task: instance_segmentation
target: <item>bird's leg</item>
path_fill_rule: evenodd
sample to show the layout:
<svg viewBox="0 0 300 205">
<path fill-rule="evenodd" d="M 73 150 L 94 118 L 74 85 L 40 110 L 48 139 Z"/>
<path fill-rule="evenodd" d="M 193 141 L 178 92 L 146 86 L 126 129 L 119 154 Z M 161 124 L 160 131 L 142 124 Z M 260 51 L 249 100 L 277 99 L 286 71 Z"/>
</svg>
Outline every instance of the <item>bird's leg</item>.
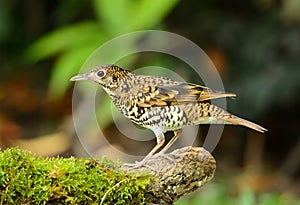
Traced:
<svg viewBox="0 0 300 205">
<path fill-rule="evenodd" d="M 149 152 L 143 160 L 134 164 L 126 164 L 126 166 L 130 167 L 132 169 L 144 166 L 147 161 L 151 158 L 160 147 L 162 147 L 165 141 L 165 138 L 163 133 L 161 133 L 156 136 L 157 142 L 156 146 Z"/>
<path fill-rule="evenodd" d="M 161 134 L 157 136 L 157 144 L 147 155 L 140 163 L 145 164 L 145 162 L 147 162 L 156 152 L 160 147 L 162 147 L 165 141 L 165 138 L 163 133 L 161 133 Z"/>
<path fill-rule="evenodd" d="M 168 143 L 160 152 L 155 155 L 154 156 L 154 157 L 158 157 L 160 156 L 165 158 L 171 162 L 175 163 L 174 162 L 174 159 L 173 158 L 168 156 L 169 155 L 164 155 L 167 151 L 172 145 L 182 134 L 182 130 L 180 129 L 181 130 L 176 130 L 174 131 L 174 135 L 173 137 Z"/>
<path fill-rule="evenodd" d="M 182 134 L 182 130 L 180 129 L 175 131 L 174 132 L 174 136 L 168 143 L 157 155 L 158 156 L 159 156 L 166 153 L 167 151 L 172 145 Z"/>
</svg>

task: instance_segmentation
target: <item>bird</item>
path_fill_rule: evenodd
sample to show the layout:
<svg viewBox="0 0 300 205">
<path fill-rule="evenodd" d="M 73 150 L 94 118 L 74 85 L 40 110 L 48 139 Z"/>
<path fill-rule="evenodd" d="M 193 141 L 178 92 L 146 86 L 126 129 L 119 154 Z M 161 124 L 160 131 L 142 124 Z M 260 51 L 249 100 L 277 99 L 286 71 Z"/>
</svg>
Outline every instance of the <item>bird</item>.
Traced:
<svg viewBox="0 0 300 205">
<path fill-rule="evenodd" d="M 77 81 L 86 80 L 95 82 L 103 88 L 109 96 L 116 107 L 126 118 L 139 125 L 153 131 L 156 137 L 156 146 L 146 155 L 142 161 L 136 163 L 135 167 L 144 166 L 153 155 L 158 156 L 166 153 L 173 143 L 181 136 L 183 127 L 201 124 L 226 124 L 239 125 L 247 127 L 262 133 L 268 130 L 259 125 L 231 114 L 223 109 L 211 103 L 210 100 L 220 98 L 232 98 L 237 96 L 233 93 L 217 91 L 204 86 L 183 82 L 179 82 L 165 77 L 145 75 L 139 75 L 113 64 L 104 64 L 93 68 L 89 72 L 72 77 L 69 81 Z M 163 147 L 165 143 L 165 133 L 168 131 L 173 131 L 174 135 L 168 143 Z M 157 154 L 154 153 L 161 149 Z"/>
</svg>

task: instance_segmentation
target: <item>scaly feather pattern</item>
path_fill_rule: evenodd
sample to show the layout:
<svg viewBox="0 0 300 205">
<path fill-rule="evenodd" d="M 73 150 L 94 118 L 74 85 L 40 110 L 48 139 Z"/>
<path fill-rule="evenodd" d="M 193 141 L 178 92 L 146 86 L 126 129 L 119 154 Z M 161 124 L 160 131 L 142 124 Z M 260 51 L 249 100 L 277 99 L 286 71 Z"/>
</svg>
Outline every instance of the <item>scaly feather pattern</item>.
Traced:
<svg viewBox="0 0 300 205">
<path fill-rule="evenodd" d="M 81 74 L 76 76 L 71 79 L 72 81 L 87 80 L 93 81 L 103 87 L 121 113 L 135 123 L 152 130 L 155 134 L 157 139 L 157 144 L 150 152 L 141 163 L 134 166 L 142 166 L 164 143 L 164 133 L 167 131 L 174 131 L 174 138 L 164 147 L 160 153 L 164 153 L 174 142 L 180 136 L 182 127 L 187 126 L 201 124 L 229 124 L 245 126 L 260 132 L 265 132 L 266 129 L 256 124 L 236 116 L 210 103 L 211 99 L 223 98 L 228 97 L 232 98 L 237 95 L 230 93 L 217 91 L 200 85 L 175 81 L 164 77 L 152 76 L 138 75 L 114 65 L 107 64 L 96 67 L 86 74 Z"/>
</svg>

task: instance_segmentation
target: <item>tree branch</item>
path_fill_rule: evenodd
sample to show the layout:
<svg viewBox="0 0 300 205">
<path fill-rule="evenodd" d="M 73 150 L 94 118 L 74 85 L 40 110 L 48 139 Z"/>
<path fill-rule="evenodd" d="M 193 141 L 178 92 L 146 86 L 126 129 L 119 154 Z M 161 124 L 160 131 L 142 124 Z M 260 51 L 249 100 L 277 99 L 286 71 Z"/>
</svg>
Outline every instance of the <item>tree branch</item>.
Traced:
<svg viewBox="0 0 300 205">
<path fill-rule="evenodd" d="M 153 204 L 172 204 L 182 196 L 194 191 L 202 186 L 211 179 L 213 178 L 216 167 L 216 162 L 212 155 L 202 147 L 183 147 L 185 148 L 178 149 L 168 154 L 162 155 L 158 157 L 155 156 L 148 161 L 146 165 L 148 170 L 149 168 L 152 173 L 157 179 L 150 184 L 149 189 L 150 191 L 146 194 L 147 202 Z M 144 167 L 139 169 L 142 170 L 146 168 Z"/>
<path fill-rule="evenodd" d="M 144 204 L 144 202 L 151 204 L 172 204 L 182 196 L 195 190 L 202 186 L 213 177 L 216 167 L 216 162 L 210 153 L 203 148 L 197 147 L 185 147 L 161 156 L 155 156 L 149 160 L 145 167 L 135 170 L 125 170 L 124 166 L 103 158 L 100 162 L 93 159 L 61 158 L 57 157 L 53 158 L 44 158 L 36 156 L 27 151 L 15 148 L 5 150 L 0 153 L 0 203 L 9 204 L 121 204 Z"/>
</svg>

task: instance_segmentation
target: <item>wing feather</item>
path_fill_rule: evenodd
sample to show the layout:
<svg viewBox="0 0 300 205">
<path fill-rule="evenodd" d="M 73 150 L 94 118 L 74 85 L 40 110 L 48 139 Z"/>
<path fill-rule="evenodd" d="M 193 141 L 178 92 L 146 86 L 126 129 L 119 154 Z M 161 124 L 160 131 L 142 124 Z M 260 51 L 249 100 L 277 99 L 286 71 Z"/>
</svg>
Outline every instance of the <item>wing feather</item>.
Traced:
<svg viewBox="0 0 300 205">
<path fill-rule="evenodd" d="M 164 106 L 169 105 L 175 105 L 187 103 L 192 102 L 201 102 L 213 99 L 228 97 L 235 97 L 236 95 L 232 93 L 222 92 L 213 90 L 203 86 L 187 83 L 181 83 L 174 85 L 161 85 L 149 87 L 149 86 L 141 90 L 143 91 L 137 95 L 137 104 L 142 107 Z"/>
</svg>

